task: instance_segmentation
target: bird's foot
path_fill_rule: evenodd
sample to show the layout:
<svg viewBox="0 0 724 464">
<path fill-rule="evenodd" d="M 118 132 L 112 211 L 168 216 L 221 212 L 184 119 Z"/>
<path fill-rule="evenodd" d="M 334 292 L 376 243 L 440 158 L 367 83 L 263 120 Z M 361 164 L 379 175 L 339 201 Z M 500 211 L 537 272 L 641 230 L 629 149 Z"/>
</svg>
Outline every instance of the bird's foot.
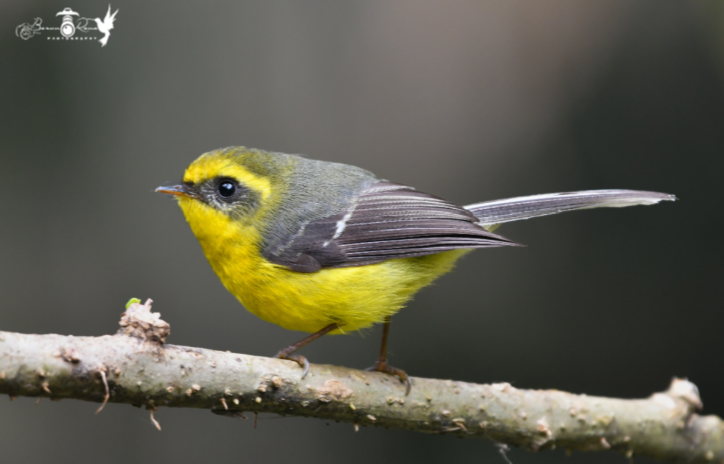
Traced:
<svg viewBox="0 0 724 464">
<path fill-rule="evenodd" d="M 373 366 L 366 369 L 368 371 L 375 371 L 384 373 L 398 377 L 402 383 L 406 384 L 406 389 L 405 396 L 408 396 L 411 390 L 411 381 L 406 372 L 398 368 L 393 367 L 388 365 L 386 361 L 380 361 L 378 360 Z"/>
<path fill-rule="evenodd" d="M 304 379 L 309 372 L 310 368 L 309 362 L 305 356 L 301 355 L 296 355 L 290 354 L 286 352 L 288 350 L 281 350 L 275 357 L 275 358 L 288 360 L 296 362 L 303 368 L 303 372 L 301 378 Z"/>
<path fill-rule="evenodd" d="M 308 360 L 303 355 L 293 355 L 293 353 L 315 340 L 328 333 L 340 327 L 339 323 L 333 323 L 310 335 L 298 342 L 280 351 L 274 358 L 290 360 L 298 363 L 304 369 L 301 378 L 303 379 L 309 373 L 310 367 Z"/>
</svg>

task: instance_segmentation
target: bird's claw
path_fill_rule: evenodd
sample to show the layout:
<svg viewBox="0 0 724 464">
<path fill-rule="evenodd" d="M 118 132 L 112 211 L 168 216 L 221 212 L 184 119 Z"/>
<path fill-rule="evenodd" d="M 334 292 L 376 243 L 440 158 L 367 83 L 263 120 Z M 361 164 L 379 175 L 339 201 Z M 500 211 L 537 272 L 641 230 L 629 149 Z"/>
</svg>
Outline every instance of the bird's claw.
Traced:
<svg viewBox="0 0 724 464">
<path fill-rule="evenodd" d="M 384 373 L 398 377 L 402 383 L 406 384 L 406 389 L 405 396 L 408 396 L 411 390 L 411 381 L 406 372 L 401 369 L 390 366 L 385 362 L 377 361 L 373 366 L 366 369 L 366 371 L 375 371 Z"/>
<path fill-rule="evenodd" d="M 306 357 L 302 355 L 294 355 L 285 353 L 282 349 L 275 357 L 275 358 L 288 360 L 293 361 L 299 364 L 303 368 L 303 372 L 301 378 L 304 379 L 309 372 L 310 368 L 310 365 Z"/>
</svg>

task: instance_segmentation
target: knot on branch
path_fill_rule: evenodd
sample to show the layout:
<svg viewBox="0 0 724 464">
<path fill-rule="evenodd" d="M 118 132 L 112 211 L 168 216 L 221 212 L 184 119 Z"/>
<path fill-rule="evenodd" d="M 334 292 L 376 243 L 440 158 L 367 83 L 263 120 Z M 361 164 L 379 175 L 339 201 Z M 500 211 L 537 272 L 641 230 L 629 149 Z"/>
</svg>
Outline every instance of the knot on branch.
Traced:
<svg viewBox="0 0 724 464">
<path fill-rule="evenodd" d="M 328 403 L 332 401 L 342 401 L 346 400 L 352 396 L 354 396 L 354 391 L 342 382 L 335 379 L 328 379 L 322 386 L 317 389 L 318 400 L 324 403 Z"/>
<path fill-rule="evenodd" d="M 170 325 L 160 318 L 161 314 L 151 312 L 152 299 L 148 299 L 143 305 L 138 302 L 133 300 L 127 307 L 126 311 L 122 314 L 119 322 L 120 328 L 118 333 L 138 338 L 145 341 L 149 341 L 160 344 L 164 344 L 166 339 L 170 334 Z"/>
<path fill-rule="evenodd" d="M 702 410 L 703 404 L 699 392 L 698 387 L 694 384 L 686 379 L 674 378 L 666 394 L 676 399 L 682 399 L 691 407 L 697 410 Z"/>
</svg>

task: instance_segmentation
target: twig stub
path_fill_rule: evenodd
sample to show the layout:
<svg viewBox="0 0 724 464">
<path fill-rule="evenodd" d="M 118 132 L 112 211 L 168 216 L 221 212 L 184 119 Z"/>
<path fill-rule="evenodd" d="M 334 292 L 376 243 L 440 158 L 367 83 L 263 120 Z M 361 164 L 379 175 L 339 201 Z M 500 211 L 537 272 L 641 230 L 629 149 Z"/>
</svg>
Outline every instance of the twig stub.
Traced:
<svg viewBox="0 0 724 464">
<path fill-rule="evenodd" d="M 164 344 L 167 338 L 170 334 L 170 325 L 165 321 L 160 318 L 160 313 L 155 313 L 151 312 L 152 299 L 147 299 L 146 303 L 142 305 L 136 302 L 132 302 L 121 316 L 119 333 L 127 335 L 147 341 Z"/>
</svg>

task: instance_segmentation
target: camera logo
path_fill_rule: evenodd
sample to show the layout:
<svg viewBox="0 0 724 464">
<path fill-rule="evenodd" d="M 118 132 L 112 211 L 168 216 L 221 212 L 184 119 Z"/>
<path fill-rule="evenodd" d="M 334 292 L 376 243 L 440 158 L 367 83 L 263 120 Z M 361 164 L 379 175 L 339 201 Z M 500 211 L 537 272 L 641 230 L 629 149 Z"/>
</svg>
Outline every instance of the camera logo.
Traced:
<svg viewBox="0 0 724 464">
<path fill-rule="evenodd" d="M 17 37 L 27 40 L 37 35 L 41 35 L 41 31 L 58 31 L 59 35 L 48 35 L 46 40 L 89 40 L 98 39 L 102 46 L 106 45 L 110 36 L 110 32 L 114 27 L 114 22 L 118 9 L 111 14 L 111 7 L 109 3 L 107 12 L 104 19 L 81 17 L 78 13 L 67 7 L 55 15 L 61 19 L 60 27 L 42 27 L 42 18 L 35 18 L 33 23 L 24 23 L 17 26 L 15 32 Z M 97 31 L 104 35 L 99 38 L 95 35 L 87 35 L 92 31 Z M 79 31 L 85 35 L 75 35 Z"/>
</svg>

